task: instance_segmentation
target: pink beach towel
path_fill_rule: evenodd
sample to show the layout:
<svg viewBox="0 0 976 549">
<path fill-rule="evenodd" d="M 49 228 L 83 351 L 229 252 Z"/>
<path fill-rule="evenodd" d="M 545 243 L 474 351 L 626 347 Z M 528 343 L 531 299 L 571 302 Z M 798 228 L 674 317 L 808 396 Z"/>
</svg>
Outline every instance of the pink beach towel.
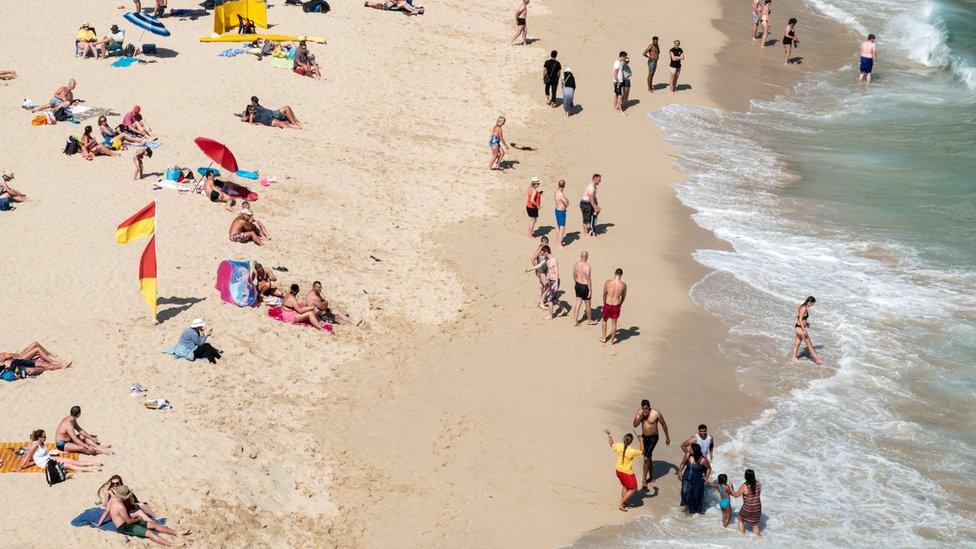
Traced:
<svg viewBox="0 0 976 549">
<path fill-rule="evenodd" d="M 297 325 L 313 329 L 316 327 L 306 322 L 296 322 L 297 314 L 290 309 L 279 306 L 268 308 L 268 316 L 276 320 L 289 324 Z M 330 333 L 334 332 L 333 331 L 332 325 L 328 323 L 323 323 L 323 331 Z"/>
</svg>

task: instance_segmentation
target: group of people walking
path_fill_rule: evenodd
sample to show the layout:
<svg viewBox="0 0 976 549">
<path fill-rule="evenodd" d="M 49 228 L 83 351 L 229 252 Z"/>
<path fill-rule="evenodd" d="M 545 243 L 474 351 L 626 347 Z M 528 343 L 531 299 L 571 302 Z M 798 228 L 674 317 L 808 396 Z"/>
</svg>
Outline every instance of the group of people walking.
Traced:
<svg viewBox="0 0 976 549">
<path fill-rule="evenodd" d="M 680 494 L 680 505 L 687 515 L 704 513 L 706 500 L 706 487 L 715 489 L 722 514 L 722 526 L 727 527 L 732 517 L 732 498 L 742 498 L 743 502 L 738 512 L 737 525 L 740 533 L 745 533 L 747 525 L 754 534 L 759 534 L 762 511 L 761 498 L 762 485 L 756 480 L 755 472 L 751 469 L 745 469 L 743 482 L 737 489 L 730 483 L 726 474 L 720 474 L 712 481 L 712 461 L 716 444 L 706 425 L 700 424 L 697 432 L 682 443 L 683 457 L 677 469 L 676 475 L 681 483 Z M 610 430 L 605 429 L 609 445 L 616 456 L 615 475 L 622 486 L 617 509 L 627 512 L 630 499 L 637 493 L 638 481 L 633 469 L 633 462 L 639 457 L 643 457 L 642 482 L 641 490 L 648 491 L 650 487 L 656 491 L 653 461 L 653 452 L 663 431 L 666 445 L 671 445 L 667 424 L 662 413 L 651 407 L 649 400 L 644 399 L 633 420 L 634 433 L 626 433 L 620 442 L 615 442 Z"/>
</svg>

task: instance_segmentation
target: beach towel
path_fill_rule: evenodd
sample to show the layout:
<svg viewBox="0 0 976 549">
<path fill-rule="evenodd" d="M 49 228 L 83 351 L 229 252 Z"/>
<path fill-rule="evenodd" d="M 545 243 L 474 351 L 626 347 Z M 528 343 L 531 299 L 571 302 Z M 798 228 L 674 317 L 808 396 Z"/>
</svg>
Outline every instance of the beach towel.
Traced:
<svg viewBox="0 0 976 549">
<path fill-rule="evenodd" d="M 259 171 L 252 171 L 240 169 L 234 174 L 240 177 L 255 180 L 259 178 Z"/>
<path fill-rule="evenodd" d="M 145 146 L 150 149 L 157 149 L 163 145 L 163 143 L 157 139 L 158 140 L 154 140 L 148 141 L 146 142 Z"/>
<path fill-rule="evenodd" d="M 194 181 L 187 181 L 185 184 L 170 180 L 164 179 L 153 184 L 153 190 L 168 189 L 176 190 L 182 192 L 188 192 L 193 190 L 195 185 Z"/>
<path fill-rule="evenodd" d="M 232 182 L 225 182 L 222 189 L 224 193 L 231 197 L 237 198 L 253 202 L 258 200 L 258 194 L 246 187 Z"/>
<path fill-rule="evenodd" d="M 271 65 L 276 68 L 287 69 L 292 69 L 294 64 L 292 60 L 285 58 L 271 58 Z"/>
<path fill-rule="evenodd" d="M 276 306 L 274 307 L 270 307 L 267 312 L 268 316 L 283 323 L 301 326 L 312 329 L 316 329 L 313 325 L 304 321 L 300 322 L 295 321 L 296 314 L 295 312 L 280 306 Z M 322 331 L 332 333 L 333 329 L 331 324 L 327 323 L 323 323 L 323 327 Z"/>
<path fill-rule="evenodd" d="M 219 53 L 218 56 L 223 57 L 234 57 L 240 55 L 246 54 L 247 50 L 244 48 L 237 47 L 239 48 L 229 48 Z"/>
<path fill-rule="evenodd" d="M 111 67 L 122 68 L 127 68 L 139 62 L 139 60 L 133 57 L 122 57 L 111 63 Z"/>
<path fill-rule="evenodd" d="M 0 473 L 16 473 L 20 472 L 31 473 L 43 473 L 44 471 L 33 464 L 29 467 L 20 470 L 19 466 L 22 456 L 16 454 L 17 450 L 27 447 L 32 443 L 29 441 L 22 441 L 18 442 L 0 442 L 0 459 L 4 460 L 0 469 Z M 68 458 L 75 459 L 79 457 L 77 453 L 70 453 L 62 452 L 57 455 Z M 49 450 L 55 450 L 55 443 L 50 443 L 46 445 Z"/>
<path fill-rule="evenodd" d="M 96 527 L 101 530 L 117 533 L 117 529 L 110 519 L 107 518 L 105 523 L 100 526 L 96 525 L 104 510 L 99 507 L 94 507 L 85 510 L 69 523 L 75 527 Z M 167 520 L 164 518 L 158 518 L 155 522 L 165 525 Z"/>
<path fill-rule="evenodd" d="M 251 261 L 225 260 L 218 265 L 215 287 L 218 291 L 222 300 L 240 307 L 256 306 L 258 299 L 257 291 L 251 279 Z"/>
</svg>

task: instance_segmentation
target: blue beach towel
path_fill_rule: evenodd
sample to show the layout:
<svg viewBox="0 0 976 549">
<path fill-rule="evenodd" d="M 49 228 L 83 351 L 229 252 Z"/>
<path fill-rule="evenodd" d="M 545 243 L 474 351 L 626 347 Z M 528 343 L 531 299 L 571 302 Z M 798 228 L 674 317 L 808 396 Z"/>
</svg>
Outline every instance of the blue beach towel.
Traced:
<svg viewBox="0 0 976 549">
<path fill-rule="evenodd" d="M 112 67 L 123 68 L 127 68 L 134 64 L 139 62 L 136 58 L 132 57 L 122 57 L 114 61 L 111 65 Z"/>
<path fill-rule="evenodd" d="M 101 507 L 96 507 L 87 509 L 70 522 L 73 527 L 95 527 L 103 511 Z M 110 532 L 118 532 L 115 526 L 108 518 L 105 523 L 97 527 L 98 529 Z M 162 518 L 155 522 L 166 525 L 166 519 Z"/>
<path fill-rule="evenodd" d="M 146 147 L 152 149 L 157 149 L 163 145 L 162 141 L 157 140 L 153 140 L 151 141 L 147 141 L 146 143 Z"/>
<path fill-rule="evenodd" d="M 218 54 L 218 56 L 223 57 L 234 57 L 240 55 L 246 54 L 247 50 L 244 48 L 237 47 L 239 48 L 230 48 L 223 51 Z"/>
<path fill-rule="evenodd" d="M 234 174 L 239 177 L 253 180 L 257 180 L 259 177 L 259 172 L 240 169 Z"/>
</svg>

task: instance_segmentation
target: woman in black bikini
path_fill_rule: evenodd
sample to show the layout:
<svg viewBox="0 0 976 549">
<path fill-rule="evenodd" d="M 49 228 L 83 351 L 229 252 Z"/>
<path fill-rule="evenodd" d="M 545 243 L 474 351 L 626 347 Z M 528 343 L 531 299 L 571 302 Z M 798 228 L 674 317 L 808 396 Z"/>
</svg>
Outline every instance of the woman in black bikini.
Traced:
<svg viewBox="0 0 976 549">
<path fill-rule="evenodd" d="M 809 296 L 798 309 L 796 314 L 795 331 L 795 337 L 791 357 L 793 361 L 797 361 L 797 354 L 801 343 L 806 345 L 810 355 L 818 365 L 823 364 L 823 360 L 817 355 L 809 335 L 808 330 L 809 325 L 808 320 L 810 308 L 817 302 L 813 296 Z"/>
<path fill-rule="evenodd" d="M 795 33 L 795 26 L 797 22 L 797 18 L 790 18 L 782 41 L 784 47 L 785 57 L 785 64 L 790 64 L 790 58 L 793 48 L 798 46 L 798 40 Z"/>
</svg>

